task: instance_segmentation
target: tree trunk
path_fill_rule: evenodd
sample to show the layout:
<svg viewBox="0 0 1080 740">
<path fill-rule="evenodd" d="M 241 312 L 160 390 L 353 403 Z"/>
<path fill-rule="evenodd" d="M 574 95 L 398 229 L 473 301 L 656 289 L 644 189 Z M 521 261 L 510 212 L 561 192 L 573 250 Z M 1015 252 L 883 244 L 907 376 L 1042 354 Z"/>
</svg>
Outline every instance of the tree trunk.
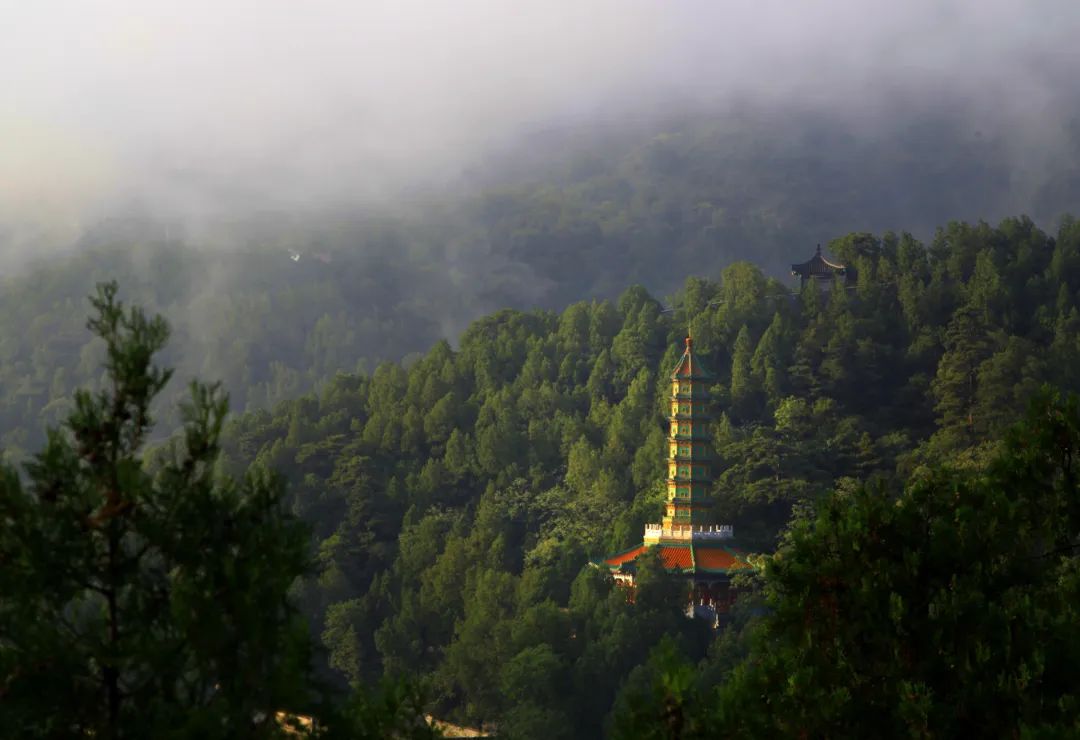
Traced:
<svg viewBox="0 0 1080 740">
<path fill-rule="evenodd" d="M 103 675 L 108 700 L 108 736 L 116 739 L 119 735 L 120 706 L 121 700 L 119 681 L 119 668 L 117 664 L 119 649 L 119 620 L 116 589 L 117 585 L 117 576 L 116 572 L 119 547 L 119 535 L 115 519 L 108 523 L 108 584 L 106 595 L 108 614 L 108 658 L 104 664 Z"/>
</svg>

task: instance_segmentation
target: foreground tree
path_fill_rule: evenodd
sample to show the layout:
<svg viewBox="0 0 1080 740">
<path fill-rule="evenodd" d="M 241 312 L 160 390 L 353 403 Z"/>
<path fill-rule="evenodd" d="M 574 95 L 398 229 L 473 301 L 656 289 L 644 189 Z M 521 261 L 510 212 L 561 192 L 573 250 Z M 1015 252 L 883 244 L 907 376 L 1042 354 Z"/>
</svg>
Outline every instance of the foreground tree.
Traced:
<svg viewBox="0 0 1080 740">
<path fill-rule="evenodd" d="M 941 468 L 910 484 L 898 501 L 868 487 L 828 498 L 814 517 L 797 523 L 767 569 L 765 595 L 771 610 L 763 620 L 751 655 L 723 688 L 711 711 L 712 732 L 741 737 L 1018 737 L 1075 735 L 1080 729 L 1080 584 L 1080 411 L 1076 397 L 1063 399 L 1044 391 L 1026 422 L 1011 433 L 997 457 L 979 474 Z"/>
<path fill-rule="evenodd" d="M 289 602 L 288 589 L 307 564 L 308 539 L 305 527 L 281 507 L 282 485 L 276 477 L 254 471 L 240 480 L 225 479 L 213 473 L 227 403 L 217 386 L 191 385 L 191 400 L 183 409 L 183 436 L 168 448 L 153 472 L 140 459 L 152 427 L 151 404 L 172 374 L 153 363 L 168 336 L 167 323 L 117 301 L 115 283 L 99 287 L 88 327 L 106 342 L 104 391 L 76 393 L 74 410 L 21 475 L 10 467 L 0 470 L 0 726 L 13 736 L 180 737 L 233 737 L 273 735 L 279 731 L 279 710 L 301 711 L 309 707 L 307 628 Z"/>
</svg>

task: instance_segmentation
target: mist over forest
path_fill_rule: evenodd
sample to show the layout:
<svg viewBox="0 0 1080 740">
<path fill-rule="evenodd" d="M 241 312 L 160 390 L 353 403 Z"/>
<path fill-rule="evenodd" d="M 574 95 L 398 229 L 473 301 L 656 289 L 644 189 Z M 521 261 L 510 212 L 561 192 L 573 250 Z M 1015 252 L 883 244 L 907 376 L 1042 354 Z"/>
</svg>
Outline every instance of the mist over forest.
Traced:
<svg viewBox="0 0 1080 740">
<path fill-rule="evenodd" d="M 399 361 L 443 338 L 454 344 L 471 321 L 501 308 L 560 310 L 580 299 L 616 298 L 628 285 L 641 284 L 657 296 L 670 295 L 688 275 L 716 276 L 733 261 L 748 260 L 792 288 L 788 266 L 811 255 L 815 246 L 854 231 L 880 234 L 895 229 L 930 241 L 938 228 L 954 220 L 989 221 L 1024 212 L 1051 231 L 1080 195 L 1075 156 L 1062 154 L 1051 167 L 1026 171 L 1007 133 L 977 127 L 968 113 L 943 107 L 933 112 L 901 112 L 876 136 L 820 111 L 799 110 L 784 118 L 774 108 L 700 109 L 643 122 L 578 125 L 524 135 L 514 147 L 477 161 L 454 185 L 415 190 L 392 205 L 223 212 L 191 220 L 142 208 L 101 219 L 63 247 L 15 250 L 0 299 L 11 326 L 26 327 L 6 339 L 0 370 L 10 388 L 4 446 L 9 455 L 32 447 L 46 425 L 62 417 L 70 389 L 95 378 L 97 357 L 83 345 L 80 306 L 97 281 L 116 277 L 130 297 L 169 316 L 176 330 L 169 357 L 182 377 L 220 377 L 239 411 L 263 408 L 320 386 L 337 372 L 370 372 L 383 360 Z M 1075 153 L 1077 139 L 1056 142 Z"/>
<path fill-rule="evenodd" d="M 0 148 L 0 249 L 8 277 L 2 301 L 40 314 L 88 295 L 106 264 L 139 299 L 168 310 L 183 338 L 174 344 L 182 374 L 223 378 L 241 410 L 280 400 L 333 374 L 424 350 L 438 337 L 454 342 L 470 321 L 501 307 L 558 309 L 582 298 L 614 297 L 632 283 L 666 296 L 689 274 L 714 275 L 735 260 L 750 260 L 778 278 L 820 244 L 852 231 L 908 231 L 925 240 L 949 220 L 996 221 L 1022 212 L 1049 229 L 1073 206 L 1080 188 L 1080 99 L 1069 72 L 1078 55 L 1067 32 L 1078 11 L 1069 2 L 1046 2 L 1040 14 L 1004 2 L 910 3 L 871 9 L 860 3 L 834 2 L 812 12 L 781 3 L 615 3 L 493 3 L 477 0 L 443 8 L 417 3 L 332 3 L 300 17 L 288 3 L 187 3 L 182 10 L 107 2 L 92 14 L 51 12 L 50 2 L 2 11 L 7 36 L 0 52 L 0 134 L 19 145 Z M 228 321 L 263 322 L 270 316 L 281 325 L 246 363 Z M 334 352 L 313 362 L 295 360 L 319 322 L 341 325 Z M 238 353 L 255 375 L 242 379 L 230 362 Z M 282 386 L 248 398 L 252 382 Z M 26 368 L 5 383 L 25 384 Z"/>
<path fill-rule="evenodd" d="M 982 736 L 1005 728 L 1057 737 L 1080 729 L 1077 641 L 1080 384 L 1080 108 L 1080 6 L 1070 0 L 875 3 L 600 0 L 320 3 L 253 0 L 94 4 L 50 0 L 0 8 L 0 558 L 0 727 L 138 737 L 160 728 L 212 737 L 241 725 L 274 737 L 278 711 L 323 719 L 328 737 L 432 737 L 425 714 L 514 738 L 859 736 Z M 685 618 L 685 596 L 660 559 L 643 557 L 632 598 L 591 560 L 635 546 L 663 510 L 669 379 L 690 326 L 711 382 L 709 516 L 733 525 L 751 568 L 721 629 Z M 850 268 L 841 286 L 804 285 L 789 269 L 816 248 Z"/>
</svg>

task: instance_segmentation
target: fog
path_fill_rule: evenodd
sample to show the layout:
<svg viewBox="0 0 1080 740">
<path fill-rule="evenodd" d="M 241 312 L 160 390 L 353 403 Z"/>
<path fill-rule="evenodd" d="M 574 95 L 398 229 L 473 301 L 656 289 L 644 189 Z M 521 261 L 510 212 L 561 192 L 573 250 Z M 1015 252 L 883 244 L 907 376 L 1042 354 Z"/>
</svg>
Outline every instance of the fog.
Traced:
<svg viewBox="0 0 1080 740">
<path fill-rule="evenodd" d="M 1060 165 L 1063 129 L 1076 107 L 1080 5 L 1073 0 L 986 0 L 883 2 L 703 1 L 699 2 L 458 0 L 454 2 L 296 0 L 149 2 L 40 0 L 3 3 L 0 13 L 0 238 L 4 250 L 63 243 L 104 217 L 135 209 L 182 219 L 243 212 L 383 207 L 424 188 L 447 188 L 491 151 L 507 151 L 542 129 L 647 120 L 687 109 L 731 110 L 748 104 L 781 115 L 800 110 L 825 112 L 869 138 L 942 106 L 970 117 L 973 134 L 1003 137 L 1027 172 Z"/>
</svg>

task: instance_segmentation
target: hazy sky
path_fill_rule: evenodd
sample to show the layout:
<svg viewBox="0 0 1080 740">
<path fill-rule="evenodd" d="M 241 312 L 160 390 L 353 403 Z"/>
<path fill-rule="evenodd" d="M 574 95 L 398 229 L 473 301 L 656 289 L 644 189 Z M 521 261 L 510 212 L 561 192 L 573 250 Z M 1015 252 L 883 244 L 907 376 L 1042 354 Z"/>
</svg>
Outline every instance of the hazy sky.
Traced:
<svg viewBox="0 0 1080 740">
<path fill-rule="evenodd" d="M 1053 139 L 1055 110 L 1080 89 L 1080 3 L 1076 0 L 838 1 L 790 0 L 703 1 L 473 0 L 446 1 L 228 0 L 0 0 L 0 222 L 75 227 L 136 199 L 184 211 L 239 204 L 245 207 L 294 207 L 375 199 L 416 178 L 451 175 L 485 148 L 523 130 L 555 122 L 642 116 L 691 101 L 713 103 L 741 95 L 765 104 L 791 102 L 837 109 L 873 128 L 891 95 L 958 101 L 997 124 Z"/>
</svg>

